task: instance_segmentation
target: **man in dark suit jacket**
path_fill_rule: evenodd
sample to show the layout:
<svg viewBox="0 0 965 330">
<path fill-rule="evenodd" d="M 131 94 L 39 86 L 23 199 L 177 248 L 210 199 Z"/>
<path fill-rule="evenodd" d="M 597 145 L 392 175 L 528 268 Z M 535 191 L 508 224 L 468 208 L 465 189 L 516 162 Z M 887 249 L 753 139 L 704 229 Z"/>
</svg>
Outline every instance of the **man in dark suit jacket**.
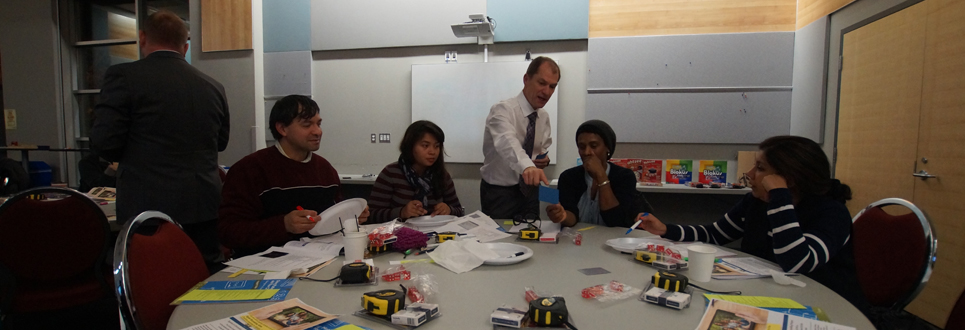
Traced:
<svg viewBox="0 0 965 330">
<path fill-rule="evenodd" d="M 92 148 L 106 160 L 120 163 L 117 173 L 117 219 L 122 222 L 128 221 L 141 212 L 150 210 L 161 211 L 179 223 L 198 246 L 211 267 L 223 261 L 217 238 L 216 225 L 221 185 L 218 166 L 218 153 L 226 148 L 229 135 L 229 112 L 223 85 L 186 63 L 184 56 L 188 49 L 186 24 L 179 17 L 168 11 L 159 11 L 149 16 L 139 32 L 139 46 L 146 57 L 135 62 L 114 65 L 106 71 L 99 104 L 95 108 L 95 121 L 90 135 Z"/>
</svg>

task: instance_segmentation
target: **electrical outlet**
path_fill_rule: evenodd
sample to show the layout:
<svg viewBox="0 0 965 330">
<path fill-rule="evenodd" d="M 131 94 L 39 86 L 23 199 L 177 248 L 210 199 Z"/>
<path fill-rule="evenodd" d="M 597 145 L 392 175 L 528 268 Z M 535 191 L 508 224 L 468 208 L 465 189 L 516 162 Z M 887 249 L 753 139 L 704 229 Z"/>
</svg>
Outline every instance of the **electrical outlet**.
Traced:
<svg viewBox="0 0 965 330">
<path fill-rule="evenodd" d="M 390 143 L 390 134 L 388 133 L 380 133 L 379 136 L 379 143 Z"/>
<path fill-rule="evenodd" d="M 377 135 L 374 133 L 372 133 L 370 138 L 371 142 L 372 143 L 376 143 L 377 141 Z"/>
</svg>

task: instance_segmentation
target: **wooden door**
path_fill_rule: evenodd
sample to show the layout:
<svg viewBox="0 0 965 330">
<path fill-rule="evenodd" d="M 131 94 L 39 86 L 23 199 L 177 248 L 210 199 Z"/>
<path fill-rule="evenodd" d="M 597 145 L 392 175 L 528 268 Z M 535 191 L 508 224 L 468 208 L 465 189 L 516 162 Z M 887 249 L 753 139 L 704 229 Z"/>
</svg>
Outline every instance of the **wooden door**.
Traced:
<svg viewBox="0 0 965 330">
<path fill-rule="evenodd" d="M 965 287 L 965 0 L 927 0 L 928 8 L 924 69 L 917 168 L 936 175 L 937 179 L 915 180 L 913 202 L 930 215 L 938 241 L 938 257 L 930 281 L 918 298 L 905 309 L 936 325 L 943 327 L 953 306 Z"/>
<path fill-rule="evenodd" d="M 923 63 L 926 7 L 920 3 L 845 34 L 843 38 L 843 66 L 840 86 L 837 146 L 837 160 L 835 166 L 835 177 L 852 187 L 854 199 L 847 204 L 853 215 L 872 202 L 885 198 L 896 197 L 912 200 L 915 181 L 911 176 L 917 154 Z"/>
</svg>

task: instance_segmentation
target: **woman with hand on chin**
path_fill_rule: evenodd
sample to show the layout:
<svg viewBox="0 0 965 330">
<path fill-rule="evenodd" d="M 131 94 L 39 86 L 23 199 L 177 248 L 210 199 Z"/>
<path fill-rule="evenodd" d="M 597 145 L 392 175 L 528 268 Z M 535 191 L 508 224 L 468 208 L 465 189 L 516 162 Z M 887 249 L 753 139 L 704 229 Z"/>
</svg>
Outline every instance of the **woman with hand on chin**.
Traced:
<svg viewBox="0 0 965 330">
<path fill-rule="evenodd" d="M 379 175 L 372 189 L 368 202 L 370 209 L 370 215 L 368 219 L 369 223 L 382 223 L 398 218 L 403 221 L 412 218 L 427 215 L 445 215 L 464 216 L 464 211 L 457 197 L 453 182 L 444 165 L 444 132 L 435 124 L 424 119 L 413 123 L 408 127 L 400 144 L 401 155 L 397 161 L 386 166 Z"/>
<path fill-rule="evenodd" d="M 867 315 L 869 307 L 858 285 L 850 237 L 852 221 L 844 202 L 851 199 L 851 188 L 830 177 L 830 165 L 825 154 L 818 144 L 806 138 L 793 136 L 774 136 L 760 143 L 754 166 L 746 175 L 753 190 L 719 220 L 712 224 L 695 226 L 685 225 L 666 225 L 652 215 L 640 216 L 643 222 L 637 227 L 665 238 L 678 241 L 698 241 L 720 245 L 742 238 L 740 250 L 763 259 L 775 262 L 786 272 L 804 274 L 838 293 Z"/>
<path fill-rule="evenodd" d="M 546 206 L 546 213 L 552 221 L 567 227 L 572 226 L 579 222 L 609 226 L 630 227 L 635 221 L 636 214 L 641 211 L 639 199 L 636 189 L 636 177 L 632 170 L 617 166 L 609 162 L 616 145 L 616 136 L 608 124 L 599 120 L 590 120 L 580 125 L 576 133 L 576 141 L 583 164 L 566 170 L 559 177 L 559 203 Z"/>
</svg>

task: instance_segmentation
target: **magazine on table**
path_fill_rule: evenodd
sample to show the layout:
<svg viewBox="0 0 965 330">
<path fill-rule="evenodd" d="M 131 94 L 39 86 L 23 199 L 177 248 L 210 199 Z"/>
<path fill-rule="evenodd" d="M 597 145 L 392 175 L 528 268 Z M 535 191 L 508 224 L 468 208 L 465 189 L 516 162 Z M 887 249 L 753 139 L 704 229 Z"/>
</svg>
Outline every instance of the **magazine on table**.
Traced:
<svg viewBox="0 0 965 330">
<path fill-rule="evenodd" d="M 696 329 L 701 330 L 832 330 L 854 330 L 855 328 L 847 326 L 791 315 L 718 299 L 711 299 L 702 318 Z"/>
<path fill-rule="evenodd" d="M 183 330 L 208 330 L 212 329 L 227 330 L 268 329 L 301 330 L 308 329 L 336 318 L 335 316 L 323 312 L 295 298 L 226 318 L 185 328 Z"/>
</svg>

